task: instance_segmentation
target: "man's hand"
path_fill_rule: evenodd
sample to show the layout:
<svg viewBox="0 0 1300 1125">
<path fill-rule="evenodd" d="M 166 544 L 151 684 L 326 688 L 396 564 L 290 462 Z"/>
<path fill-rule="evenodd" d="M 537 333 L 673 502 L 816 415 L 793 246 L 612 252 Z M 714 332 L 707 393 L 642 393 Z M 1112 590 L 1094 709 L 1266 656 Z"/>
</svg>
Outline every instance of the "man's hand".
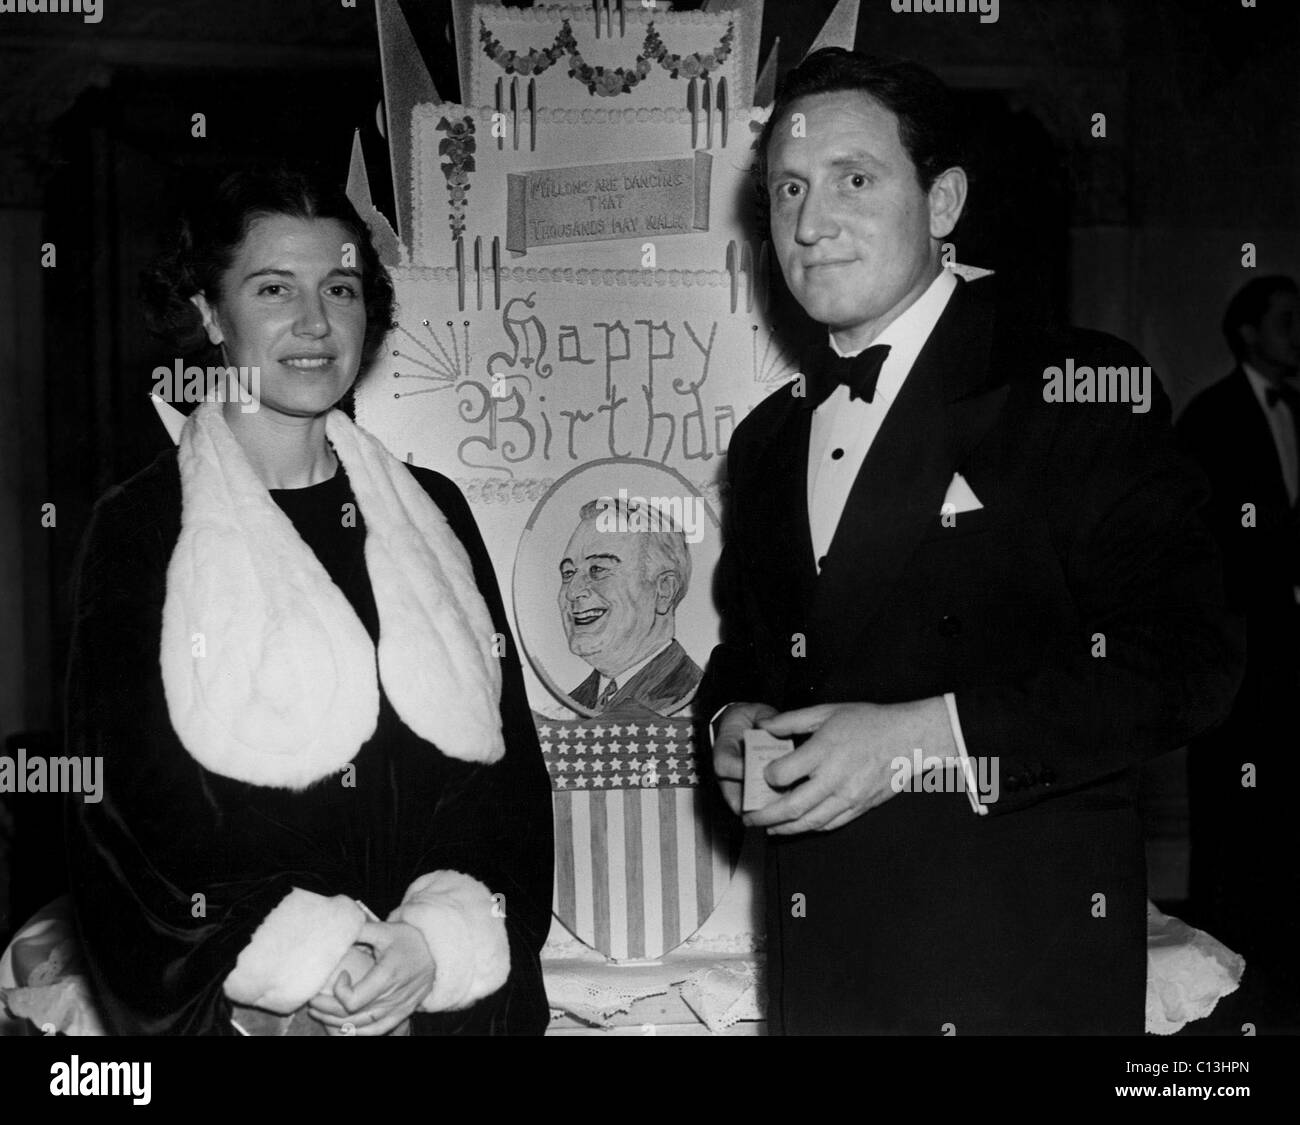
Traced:
<svg viewBox="0 0 1300 1125">
<path fill-rule="evenodd" d="M 744 763 L 742 735 L 746 730 L 755 729 L 761 720 L 778 714 L 776 708 L 763 703 L 736 703 L 728 707 L 718 719 L 717 734 L 713 744 L 713 766 L 725 800 L 734 813 L 741 814 Z"/>
<path fill-rule="evenodd" d="M 825 704 L 765 717 L 757 725 L 781 738 L 815 731 L 803 745 L 766 767 L 765 779 L 778 790 L 803 782 L 772 804 L 744 816 L 745 825 L 767 828 L 770 835 L 790 835 L 811 831 L 830 831 L 843 826 L 896 794 L 895 785 L 910 778 L 910 763 L 914 749 L 921 748 L 924 755 L 950 756 L 956 753 L 947 708 L 941 696 L 902 704 L 880 705 L 865 703 Z"/>
<path fill-rule="evenodd" d="M 406 923 L 369 922 L 364 926 L 357 943 L 372 946 L 376 956 L 375 964 L 355 985 L 347 971 L 339 972 L 332 993 L 321 992 L 310 1003 L 310 1014 L 325 1025 L 330 1034 L 354 1034 L 360 1036 L 383 1036 L 397 1028 L 419 1007 L 433 986 L 437 970 L 427 943 L 418 929 Z"/>
</svg>

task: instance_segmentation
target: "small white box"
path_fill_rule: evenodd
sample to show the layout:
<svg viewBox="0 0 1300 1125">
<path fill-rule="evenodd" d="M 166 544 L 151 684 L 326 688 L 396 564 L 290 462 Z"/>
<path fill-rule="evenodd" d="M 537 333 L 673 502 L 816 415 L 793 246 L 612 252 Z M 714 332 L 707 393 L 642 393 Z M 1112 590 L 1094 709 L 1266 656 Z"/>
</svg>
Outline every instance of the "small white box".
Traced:
<svg viewBox="0 0 1300 1125">
<path fill-rule="evenodd" d="M 768 784 L 764 777 L 764 770 L 769 763 L 784 756 L 793 750 L 793 741 L 786 739 L 779 739 L 762 729 L 753 729 L 743 732 L 744 756 L 744 771 L 742 805 L 742 812 L 758 811 L 783 795 Z"/>
</svg>

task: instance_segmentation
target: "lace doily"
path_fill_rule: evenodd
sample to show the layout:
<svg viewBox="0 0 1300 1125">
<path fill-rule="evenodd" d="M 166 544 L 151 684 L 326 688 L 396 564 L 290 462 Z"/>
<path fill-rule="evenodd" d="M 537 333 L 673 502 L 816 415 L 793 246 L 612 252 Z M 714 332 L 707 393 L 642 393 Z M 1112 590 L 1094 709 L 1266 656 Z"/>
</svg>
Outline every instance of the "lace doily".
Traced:
<svg viewBox="0 0 1300 1125">
<path fill-rule="evenodd" d="M 592 1026 L 607 1027 L 614 1016 L 629 1013 L 634 1004 L 649 997 L 669 993 L 670 985 L 649 981 L 637 986 L 601 981 L 576 971 L 562 970 L 546 973 L 546 991 L 554 1019 L 566 1014 Z"/>
<path fill-rule="evenodd" d="M 759 1020 L 764 1018 L 764 1005 L 757 964 L 753 961 L 737 963 L 722 963 L 695 971 L 679 985 L 683 1000 L 714 1035 L 726 1031 L 742 1020 Z"/>
</svg>

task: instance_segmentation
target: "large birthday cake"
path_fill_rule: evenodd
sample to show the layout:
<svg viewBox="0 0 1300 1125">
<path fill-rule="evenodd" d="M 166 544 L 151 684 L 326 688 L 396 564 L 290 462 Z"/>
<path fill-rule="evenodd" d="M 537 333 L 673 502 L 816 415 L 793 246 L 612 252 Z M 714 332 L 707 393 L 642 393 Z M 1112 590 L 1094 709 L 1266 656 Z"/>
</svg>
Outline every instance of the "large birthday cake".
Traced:
<svg viewBox="0 0 1300 1125">
<path fill-rule="evenodd" d="M 454 5 L 462 105 L 391 83 L 385 91 L 400 229 L 383 231 L 400 308 L 399 325 L 357 394 L 358 420 L 400 456 L 455 478 L 472 505 L 510 607 L 553 789 L 556 833 L 555 924 L 544 957 L 557 1027 L 607 1023 L 724 1025 L 757 1017 L 755 878 L 735 820 L 718 801 L 693 731 L 691 699 L 719 630 L 711 579 L 720 551 L 720 487 L 727 444 L 738 421 L 794 372 L 766 317 L 768 256 L 757 227 L 752 145 L 767 111 L 754 103 L 762 2 L 703 12 L 674 12 L 668 4 L 515 9 L 482 2 Z M 624 582 L 582 562 L 601 511 L 625 520 L 622 542 L 633 577 Z M 411 73 L 397 5 L 380 7 L 386 77 Z M 374 226 L 386 229 L 354 161 L 353 195 Z"/>
</svg>

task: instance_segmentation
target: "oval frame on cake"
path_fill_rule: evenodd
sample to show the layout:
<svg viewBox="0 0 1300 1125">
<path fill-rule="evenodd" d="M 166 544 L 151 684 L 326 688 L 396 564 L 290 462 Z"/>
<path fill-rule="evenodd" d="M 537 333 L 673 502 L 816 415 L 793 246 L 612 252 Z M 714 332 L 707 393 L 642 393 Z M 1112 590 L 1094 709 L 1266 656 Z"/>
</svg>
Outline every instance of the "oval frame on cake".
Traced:
<svg viewBox="0 0 1300 1125">
<path fill-rule="evenodd" d="M 722 899 L 736 870 L 742 834 L 740 824 L 723 803 L 696 742 L 686 699 L 678 713 L 665 716 L 634 707 L 599 714 L 578 704 L 561 686 L 556 669 L 556 639 L 545 642 L 547 618 L 562 650 L 588 674 L 592 669 L 569 652 L 558 617 L 558 564 L 583 502 L 605 496 L 658 497 L 677 495 L 694 500 L 703 514 L 703 539 L 692 546 L 692 580 L 677 613 L 682 644 L 702 668 L 717 637 L 718 619 L 712 599 L 712 578 L 721 551 L 720 522 L 701 492 L 676 471 L 657 462 L 626 458 L 608 458 L 580 465 L 556 481 L 537 504 L 520 536 L 512 581 L 513 608 L 520 646 L 545 687 L 583 717 L 570 720 L 539 719 L 538 732 L 552 785 L 556 847 L 555 917 L 575 938 L 616 961 L 656 960 L 687 940 L 705 924 Z"/>
<path fill-rule="evenodd" d="M 718 637 L 719 619 L 712 595 L 712 578 L 721 554 L 721 522 L 700 490 L 675 470 L 657 462 L 633 458 L 605 458 L 584 463 L 557 479 L 539 500 L 520 535 L 512 578 L 512 600 L 519 643 L 537 676 L 556 699 L 582 717 L 596 717 L 601 711 L 581 703 L 563 686 L 589 677 L 593 666 L 570 652 L 557 616 L 558 567 L 564 547 L 578 520 L 577 512 L 583 502 L 624 493 L 630 498 L 659 498 L 677 495 L 691 502 L 703 518 L 703 541 L 689 545 L 692 570 L 687 592 L 676 609 L 676 638 L 692 661 L 702 669 Z M 655 712 L 663 718 L 681 714 L 694 697 L 694 688 L 669 710 Z"/>
</svg>

